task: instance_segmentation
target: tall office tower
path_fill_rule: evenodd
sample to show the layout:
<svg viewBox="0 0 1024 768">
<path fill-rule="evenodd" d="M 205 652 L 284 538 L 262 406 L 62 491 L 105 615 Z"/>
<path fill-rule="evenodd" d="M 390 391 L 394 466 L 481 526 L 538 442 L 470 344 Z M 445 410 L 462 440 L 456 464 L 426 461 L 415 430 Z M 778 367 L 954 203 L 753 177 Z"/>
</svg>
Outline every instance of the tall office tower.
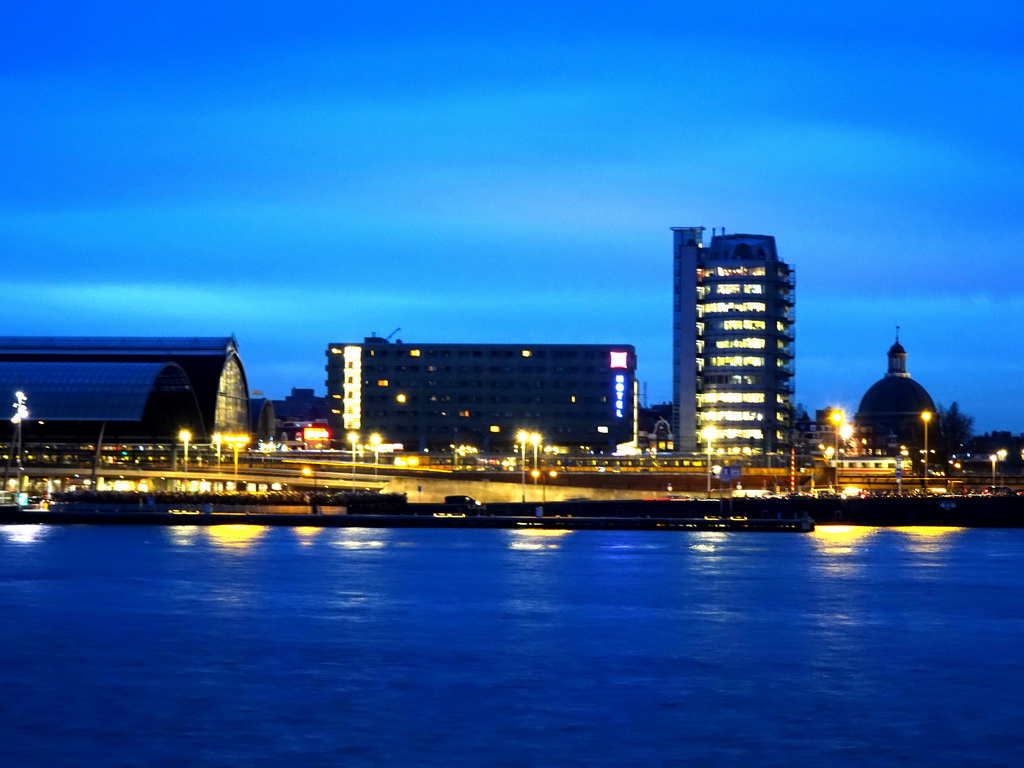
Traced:
<svg viewBox="0 0 1024 768">
<path fill-rule="evenodd" d="M 788 450 L 792 417 L 794 318 L 794 270 L 778 258 L 773 236 L 740 234 L 713 234 L 709 248 L 703 245 L 703 227 L 674 227 L 673 370 L 673 415 L 678 451 L 706 451 L 709 438 L 715 451 L 739 454 L 769 454 Z"/>
</svg>

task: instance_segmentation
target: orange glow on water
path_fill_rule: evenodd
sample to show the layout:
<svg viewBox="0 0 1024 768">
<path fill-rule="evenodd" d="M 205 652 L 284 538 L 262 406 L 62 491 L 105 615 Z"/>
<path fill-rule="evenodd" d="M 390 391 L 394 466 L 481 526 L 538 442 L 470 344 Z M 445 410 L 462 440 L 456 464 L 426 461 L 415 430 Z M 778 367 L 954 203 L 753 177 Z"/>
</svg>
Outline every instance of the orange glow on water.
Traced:
<svg viewBox="0 0 1024 768">
<path fill-rule="evenodd" d="M 964 528 L 951 526 L 907 526 L 903 527 L 895 527 L 891 530 L 916 536 L 925 537 L 940 537 L 948 534 L 965 530 Z"/>
<path fill-rule="evenodd" d="M 224 547 L 241 548 L 246 548 L 250 546 L 266 532 L 267 526 L 240 524 L 228 524 L 224 525 L 213 525 L 206 528 L 207 535 L 217 544 Z"/>
</svg>

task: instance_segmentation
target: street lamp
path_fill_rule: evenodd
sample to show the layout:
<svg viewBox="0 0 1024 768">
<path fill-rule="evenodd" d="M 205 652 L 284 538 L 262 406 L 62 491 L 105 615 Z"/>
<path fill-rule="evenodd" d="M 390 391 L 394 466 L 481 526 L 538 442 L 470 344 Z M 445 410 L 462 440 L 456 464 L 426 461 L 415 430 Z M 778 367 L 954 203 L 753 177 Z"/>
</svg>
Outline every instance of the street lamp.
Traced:
<svg viewBox="0 0 1024 768">
<path fill-rule="evenodd" d="M 379 452 L 382 439 L 379 434 L 374 433 L 370 437 L 370 442 L 374 455 L 374 475 L 375 481 L 378 476 L 378 470 Z"/>
<path fill-rule="evenodd" d="M 248 444 L 250 439 L 248 435 L 223 435 L 222 440 L 228 444 L 233 449 L 234 463 L 234 476 L 237 483 L 238 473 L 238 458 L 239 450 L 244 446 Z"/>
<path fill-rule="evenodd" d="M 352 455 L 351 465 L 352 489 L 355 490 L 356 474 L 356 456 L 357 442 L 359 436 L 357 432 L 352 431 L 348 433 L 348 438 L 350 442 Z"/>
<path fill-rule="evenodd" d="M 531 433 L 530 438 L 533 445 L 533 468 L 536 473 L 538 467 L 538 447 L 543 437 L 538 433 Z"/>
<path fill-rule="evenodd" d="M 520 466 L 521 470 L 521 502 L 525 502 L 525 487 L 526 465 L 526 443 L 530 435 L 525 431 L 521 430 L 517 433 L 517 438 L 521 456 Z"/>
<path fill-rule="evenodd" d="M 558 472 L 554 470 L 550 470 L 545 477 L 545 482 L 542 487 L 542 494 L 543 492 L 542 501 L 546 504 L 546 491 L 548 480 L 548 478 L 553 479 L 557 476 Z"/>
<path fill-rule="evenodd" d="M 921 417 L 924 427 L 924 453 L 923 476 L 923 487 L 927 488 L 927 482 L 929 462 L 928 431 L 929 424 L 932 417 L 932 413 L 926 410 L 921 413 Z"/>
<path fill-rule="evenodd" d="M 1005 449 L 1001 449 L 989 456 L 992 463 L 992 483 L 993 489 L 996 485 L 996 467 L 997 461 L 1001 461 L 1006 458 L 1007 452 Z"/>
<path fill-rule="evenodd" d="M 711 498 L 711 484 L 712 470 L 711 466 L 712 442 L 717 435 L 717 430 L 715 426 L 711 425 L 706 425 L 701 432 L 701 437 L 707 442 L 707 481 L 706 498 Z"/>
<path fill-rule="evenodd" d="M 827 463 L 833 467 L 834 480 L 830 487 L 834 491 L 838 482 L 838 474 L 837 469 L 833 461 L 833 458 L 835 454 L 835 448 L 832 446 L 818 446 L 822 449 L 823 455 Z"/>
<path fill-rule="evenodd" d="M 189 443 L 192 436 L 190 431 L 186 429 L 182 429 L 178 435 L 183 444 L 183 471 L 186 490 L 188 490 L 188 457 Z"/>
<path fill-rule="evenodd" d="M 19 390 L 15 392 L 16 401 L 13 405 L 16 411 L 10 420 L 14 425 L 14 439 L 12 449 L 12 453 L 16 452 L 16 493 L 21 494 L 22 476 L 23 467 L 22 462 L 22 422 L 29 418 L 29 412 L 27 408 L 27 397 L 24 392 Z M 5 470 L 4 490 L 7 491 L 7 475 Z M 16 503 L 19 503 L 16 496 Z"/>
<path fill-rule="evenodd" d="M 833 426 L 834 440 L 834 447 L 833 454 L 838 461 L 839 455 L 839 441 L 841 426 L 844 421 L 844 414 L 842 410 L 838 409 L 833 409 L 828 418 L 831 422 Z M 834 485 L 838 487 L 838 464 L 833 464 Z"/>
<path fill-rule="evenodd" d="M 223 436 L 219 434 L 214 434 L 212 437 L 213 445 L 214 443 L 216 453 L 217 465 L 218 472 L 220 471 L 221 457 L 221 450 L 222 446 Z"/>
</svg>

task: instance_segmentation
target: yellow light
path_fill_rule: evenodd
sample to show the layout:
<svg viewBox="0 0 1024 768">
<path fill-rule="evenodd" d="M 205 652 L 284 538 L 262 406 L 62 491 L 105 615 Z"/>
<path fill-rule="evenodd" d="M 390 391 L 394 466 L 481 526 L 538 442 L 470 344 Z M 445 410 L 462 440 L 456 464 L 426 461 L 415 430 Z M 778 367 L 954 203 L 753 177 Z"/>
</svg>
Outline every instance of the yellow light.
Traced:
<svg viewBox="0 0 1024 768">
<path fill-rule="evenodd" d="M 404 394 L 398 394 L 396 397 L 396 401 L 400 403 L 405 403 L 407 400 L 407 396 Z"/>
<path fill-rule="evenodd" d="M 925 537 L 939 537 L 947 534 L 964 530 L 963 528 L 951 526 L 895 526 L 891 530 L 916 536 Z"/>
<path fill-rule="evenodd" d="M 192 435 L 190 431 L 182 429 L 178 434 L 179 440 L 183 442 L 187 442 L 191 440 Z"/>
<path fill-rule="evenodd" d="M 843 422 L 844 418 L 844 414 L 842 410 L 834 409 L 829 416 L 829 420 L 833 422 L 837 427 Z"/>
<path fill-rule="evenodd" d="M 370 443 L 373 447 L 377 447 L 381 444 L 382 440 L 381 436 L 375 433 L 370 436 Z"/>
<path fill-rule="evenodd" d="M 930 421 L 932 417 L 932 413 L 929 411 L 925 411 L 921 413 L 921 419 L 926 422 Z"/>
<path fill-rule="evenodd" d="M 520 430 L 517 434 L 517 440 L 521 443 L 525 443 L 529 439 L 529 435 L 526 431 Z"/>
<path fill-rule="evenodd" d="M 266 526 L 238 524 L 208 526 L 205 530 L 208 536 L 218 545 L 237 548 L 244 548 L 249 546 L 267 530 Z"/>
<path fill-rule="evenodd" d="M 304 467 L 302 470 L 302 474 L 306 476 L 308 476 L 312 475 L 312 471 L 309 467 Z"/>
</svg>

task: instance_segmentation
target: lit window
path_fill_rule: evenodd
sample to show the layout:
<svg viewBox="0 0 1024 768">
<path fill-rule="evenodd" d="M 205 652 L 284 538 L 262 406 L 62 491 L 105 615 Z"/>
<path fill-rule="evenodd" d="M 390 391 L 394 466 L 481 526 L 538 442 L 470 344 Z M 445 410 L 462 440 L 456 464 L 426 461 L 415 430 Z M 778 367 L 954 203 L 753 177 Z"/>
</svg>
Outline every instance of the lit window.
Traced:
<svg viewBox="0 0 1024 768">
<path fill-rule="evenodd" d="M 489 429 L 490 433 L 499 433 L 501 430 L 500 426 L 495 425 L 491 425 Z"/>
<path fill-rule="evenodd" d="M 522 350 L 521 353 L 522 357 L 526 358 L 531 357 L 532 353 L 530 350 Z"/>
<path fill-rule="evenodd" d="M 417 357 L 421 356 L 421 351 L 418 349 L 414 349 L 409 351 L 409 356 L 413 357 Z"/>
<path fill-rule="evenodd" d="M 717 288 L 717 293 L 720 295 L 731 295 L 740 293 L 741 288 L 739 284 L 720 284 Z"/>
<path fill-rule="evenodd" d="M 609 428 L 606 426 L 598 426 L 597 428 L 597 432 L 599 433 L 606 434 L 609 432 Z"/>
<path fill-rule="evenodd" d="M 396 397 L 396 401 L 400 403 L 404 403 L 408 400 L 405 394 L 398 394 Z"/>
<path fill-rule="evenodd" d="M 389 386 L 389 381 L 386 379 L 382 379 L 377 381 L 377 386 L 381 387 L 385 387 Z"/>
</svg>

